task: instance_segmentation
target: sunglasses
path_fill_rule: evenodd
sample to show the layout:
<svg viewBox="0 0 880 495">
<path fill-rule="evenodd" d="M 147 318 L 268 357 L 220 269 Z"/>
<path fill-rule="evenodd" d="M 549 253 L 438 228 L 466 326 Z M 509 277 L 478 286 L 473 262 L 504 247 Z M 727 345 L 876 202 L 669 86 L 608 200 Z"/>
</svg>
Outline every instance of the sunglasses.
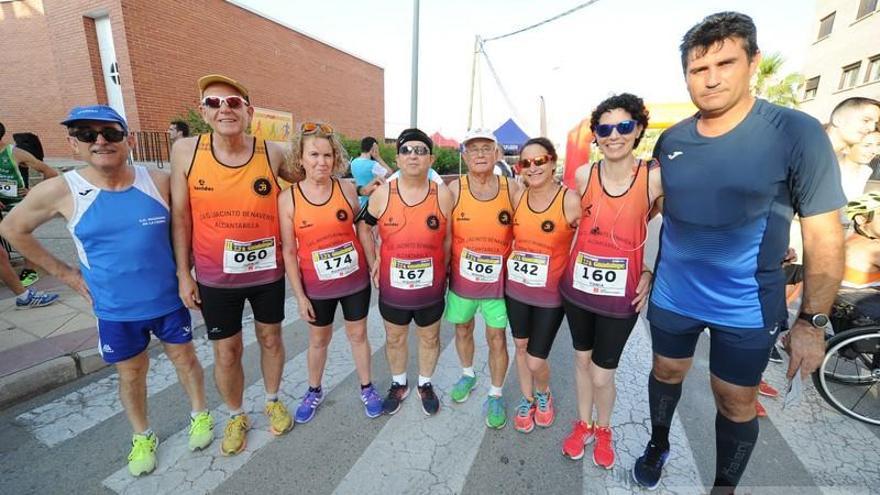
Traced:
<svg viewBox="0 0 880 495">
<path fill-rule="evenodd" d="M 333 134 L 334 132 L 333 128 L 327 124 L 311 122 L 303 122 L 300 127 L 301 132 L 305 135 L 313 134 L 319 131 L 325 134 Z"/>
<path fill-rule="evenodd" d="M 91 144 L 96 142 L 99 134 L 103 136 L 106 141 L 113 143 L 118 143 L 123 141 L 128 134 L 127 131 L 117 129 L 110 127 L 106 127 L 99 130 L 88 128 L 74 128 L 69 131 L 69 135 L 81 142 Z"/>
<path fill-rule="evenodd" d="M 616 128 L 620 135 L 627 135 L 631 133 L 635 130 L 637 123 L 635 120 L 624 120 L 614 125 L 608 124 L 601 124 L 596 127 L 595 132 L 598 137 L 605 138 L 610 136 L 615 128 Z"/>
<path fill-rule="evenodd" d="M 540 156 L 530 159 L 523 159 L 519 160 L 518 165 L 521 169 L 528 169 L 533 165 L 537 166 L 541 166 L 546 164 L 552 160 L 552 156 L 548 154 Z"/>
<path fill-rule="evenodd" d="M 430 154 L 430 149 L 425 146 L 416 146 L 404 145 L 398 150 L 398 154 L 404 156 L 414 154 L 418 156 L 425 156 Z"/>
<path fill-rule="evenodd" d="M 243 97 L 235 95 L 228 96 L 207 96 L 202 99 L 201 104 L 206 107 L 213 109 L 219 109 L 224 102 L 230 109 L 238 109 L 244 106 L 248 106 L 250 104 Z"/>
</svg>

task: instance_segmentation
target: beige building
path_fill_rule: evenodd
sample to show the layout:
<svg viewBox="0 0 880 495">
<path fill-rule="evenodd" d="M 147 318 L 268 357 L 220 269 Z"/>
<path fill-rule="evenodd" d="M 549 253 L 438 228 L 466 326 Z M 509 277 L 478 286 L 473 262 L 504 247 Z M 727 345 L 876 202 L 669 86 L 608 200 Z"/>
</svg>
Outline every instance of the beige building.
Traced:
<svg viewBox="0 0 880 495">
<path fill-rule="evenodd" d="M 860 96 L 880 99 L 880 0 L 818 0 L 812 35 L 813 39 L 803 71 L 805 82 L 803 89 L 801 109 L 826 123 L 835 105 L 846 98 Z"/>
</svg>

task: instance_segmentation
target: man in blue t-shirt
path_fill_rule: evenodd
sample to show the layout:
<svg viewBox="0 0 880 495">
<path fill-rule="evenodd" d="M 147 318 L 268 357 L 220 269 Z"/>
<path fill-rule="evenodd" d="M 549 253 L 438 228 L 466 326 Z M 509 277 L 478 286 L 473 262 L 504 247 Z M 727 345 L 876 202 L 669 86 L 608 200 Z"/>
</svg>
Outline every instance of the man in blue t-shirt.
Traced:
<svg viewBox="0 0 880 495">
<path fill-rule="evenodd" d="M 361 144 L 361 152 L 360 156 L 352 160 L 350 166 L 352 175 L 355 181 L 361 207 L 365 205 L 369 195 L 376 186 L 382 183 L 381 180 L 394 171 L 385 163 L 380 154 L 377 139 L 368 136 L 362 139 Z"/>
<path fill-rule="evenodd" d="M 843 273 L 843 235 L 837 212 L 845 203 L 833 149 L 819 122 L 805 114 L 752 97 L 749 82 L 761 60 L 754 23 L 748 16 L 731 11 L 709 16 L 686 33 L 679 48 L 688 90 L 699 112 L 662 133 L 653 153 L 663 168 L 664 208 L 660 247 L 648 316 L 651 323 L 654 363 L 648 387 L 652 427 L 651 441 L 633 468 L 633 477 L 641 486 L 656 488 L 669 453 L 669 427 L 681 393 L 681 384 L 692 363 L 698 337 L 707 326 L 711 333 L 710 360 L 711 382 L 716 404 L 716 470 L 713 493 L 729 493 L 738 484 L 759 434 L 755 406 L 757 387 L 778 333 L 787 320 L 782 264 L 788 246 L 790 223 L 794 212 L 801 217 L 805 273 L 805 290 L 801 314 L 785 342 L 791 357 L 788 378 L 802 379 L 818 368 L 824 353 L 824 327 Z"/>
</svg>

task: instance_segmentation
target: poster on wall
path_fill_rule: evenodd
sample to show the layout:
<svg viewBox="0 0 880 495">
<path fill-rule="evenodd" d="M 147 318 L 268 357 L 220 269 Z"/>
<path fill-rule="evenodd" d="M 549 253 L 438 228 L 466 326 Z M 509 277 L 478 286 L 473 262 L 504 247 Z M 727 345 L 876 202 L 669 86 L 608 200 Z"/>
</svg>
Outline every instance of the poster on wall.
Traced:
<svg viewBox="0 0 880 495">
<path fill-rule="evenodd" d="M 290 139 L 293 128 L 293 117 L 291 113 L 267 108 L 254 107 L 254 112 L 251 124 L 251 134 L 260 139 L 276 141 L 286 141 Z"/>
</svg>

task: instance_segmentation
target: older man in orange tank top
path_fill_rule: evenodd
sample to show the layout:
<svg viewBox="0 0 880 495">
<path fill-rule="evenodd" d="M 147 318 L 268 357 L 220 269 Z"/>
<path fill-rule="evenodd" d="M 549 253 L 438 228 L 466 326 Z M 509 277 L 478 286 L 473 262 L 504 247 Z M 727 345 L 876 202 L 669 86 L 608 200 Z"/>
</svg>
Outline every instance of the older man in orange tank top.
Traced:
<svg viewBox="0 0 880 495">
<path fill-rule="evenodd" d="M 241 361 L 243 350 L 241 333 L 244 302 L 249 301 L 254 313 L 256 335 L 261 349 L 261 366 L 266 392 L 265 412 L 269 419 L 271 433 L 279 435 L 293 427 L 290 415 L 277 396 L 286 357 L 280 333 L 284 312 L 284 269 L 281 253 L 277 201 L 279 188 L 276 177 L 283 159 L 283 144 L 260 140 L 245 133 L 253 113 L 247 88 L 237 81 L 223 75 L 207 75 L 199 80 L 201 115 L 214 131 L 210 134 L 177 140 L 173 146 L 171 186 L 174 248 L 178 274 L 180 296 L 186 307 L 203 311 L 209 339 L 214 343 L 216 385 L 231 415 L 220 447 L 223 455 L 235 455 L 246 447 L 246 433 L 251 424 L 243 408 L 244 375 Z M 198 282 L 192 277 L 193 264 Z"/>
</svg>

